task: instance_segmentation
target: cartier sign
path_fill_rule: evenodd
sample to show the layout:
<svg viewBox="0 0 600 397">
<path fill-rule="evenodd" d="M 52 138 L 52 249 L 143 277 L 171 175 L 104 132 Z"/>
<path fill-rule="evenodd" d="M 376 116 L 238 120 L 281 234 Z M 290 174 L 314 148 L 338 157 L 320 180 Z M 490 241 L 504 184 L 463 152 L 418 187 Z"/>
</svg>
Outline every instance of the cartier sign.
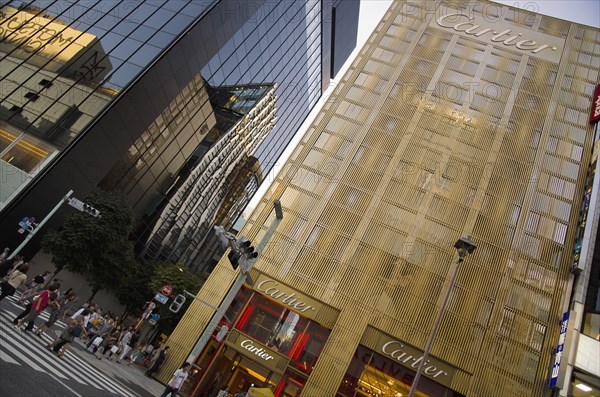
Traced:
<svg viewBox="0 0 600 397">
<path fill-rule="evenodd" d="M 423 363 L 423 374 L 438 383 L 445 386 L 451 387 L 456 372 L 456 368 L 450 364 L 431 355 L 423 362 L 424 356 L 424 352 L 377 329 L 370 326 L 368 326 L 361 339 L 361 344 L 375 352 L 382 355 L 387 359 L 406 367 L 416 371 L 421 363 Z"/>
<path fill-rule="evenodd" d="M 413 355 L 409 354 L 404 344 L 398 341 L 393 340 L 386 343 L 382 346 L 381 351 L 387 356 L 399 362 L 416 370 L 419 367 L 420 363 L 423 359 L 423 355 Z M 430 360 L 427 360 L 424 365 L 423 369 L 423 373 L 431 377 L 431 378 L 446 377 L 449 375 L 448 371 L 430 363 Z"/>
<path fill-rule="evenodd" d="M 278 281 L 272 279 L 264 274 L 260 274 L 253 288 L 263 295 L 295 311 L 305 317 L 312 319 L 316 319 L 320 312 L 322 313 L 324 305 L 316 300 Z"/>
<path fill-rule="evenodd" d="M 459 11 L 446 13 L 436 18 L 432 22 L 436 26 L 452 30 L 460 34 L 483 41 L 485 41 L 521 51 L 527 54 L 542 58 L 554 62 L 558 62 L 564 45 L 564 40 L 538 31 L 530 30 L 526 27 L 512 24 L 506 21 L 488 21 L 483 16 L 476 14 L 469 16 Z"/>
<path fill-rule="evenodd" d="M 283 373 L 287 367 L 289 362 L 289 358 L 271 349 L 254 339 L 234 328 L 229 333 L 225 340 L 225 344 L 252 360 L 260 363 L 265 367 L 278 373 Z"/>
</svg>

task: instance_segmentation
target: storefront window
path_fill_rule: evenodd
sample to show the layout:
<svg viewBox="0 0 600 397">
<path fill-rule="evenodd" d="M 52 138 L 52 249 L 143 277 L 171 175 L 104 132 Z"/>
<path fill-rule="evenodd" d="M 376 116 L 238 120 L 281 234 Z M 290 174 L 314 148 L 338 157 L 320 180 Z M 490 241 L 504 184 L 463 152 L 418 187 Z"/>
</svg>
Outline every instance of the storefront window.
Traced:
<svg viewBox="0 0 600 397">
<path fill-rule="evenodd" d="M 298 341 L 291 358 L 290 365 L 291 366 L 307 374 L 310 374 L 328 338 L 330 331 L 315 323 L 310 323 L 309 327 Z"/>
<path fill-rule="evenodd" d="M 275 397 L 295 397 L 299 396 L 306 382 L 306 378 L 301 375 L 288 370 L 283 376 L 276 389 L 274 393 Z"/>
<path fill-rule="evenodd" d="M 251 300 L 236 327 L 240 331 L 284 355 L 289 356 L 300 335 L 306 327 L 308 320 L 291 311 L 268 300 L 259 295 L 255 295 Z"/>
<path fill-rule="evenodd" d="M 358 397 L 385 396 L 392 397 L 405 396 L 409 393 L 415 374 L 415 370 L 404 366 L 395 360 L 391 360 L 363 346 L 359 346 L 338 390 L 337 397 Z M 423 397 L 461 397 L 462 395 L 427 378 L 421 377 L 416 396 Z"/>
</svg>

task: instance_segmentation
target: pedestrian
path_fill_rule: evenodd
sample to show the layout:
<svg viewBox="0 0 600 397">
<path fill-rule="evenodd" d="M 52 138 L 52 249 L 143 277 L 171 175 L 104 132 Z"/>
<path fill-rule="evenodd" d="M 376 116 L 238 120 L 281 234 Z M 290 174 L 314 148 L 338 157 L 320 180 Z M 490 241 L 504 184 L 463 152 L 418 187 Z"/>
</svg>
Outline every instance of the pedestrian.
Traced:
<svg viewBox="0 0 600 397">
<path fill-rule="evenodd" d="M 228 397 L 228 389 L 226 385 L 224 388 L 219 391 L 216 397 Z"/>
<path fill-rule="evenodd" d="M 18 287 L 25 284 L 27 280 L 26 274 L 29 269 L 28 265 L 23 265 L 18 269 L 13 271 L 9 276 L 7 281 L 3 281 L 0 285 L 2 291 L 0 294 L 0 301 L 7 296 L 12 296 L 15 292 Z"/>
<path fill-rule="evenodd" d="M 165 390 L 160 397 L 165 397 L 169 394 L 171 394 L 171 397 L 176 397 L 180 388 L 187 378 L 189 371 L 191 367 L 191 363 L 185 362 L 181 367 L 173 373 L 172 377 L 166 386 Z"/>
<path fill-rule="evenodd" d="M 120 360 L 124 359 L 131 349 L 130 343 L 132 339 L 133 333 L 133 327 L 128 327 L 122 334 L 118 344 L 119 344 L 119 349 L 121 353 L 120 356 L 119 355 L 116 360 L 117 364 L 122 362 Z"/>
<path fill-rule="evenodd" d="M 4 279 L 6 277 L 13 271 L 15 262 L 15 258 L 11 258 L 13 259 L 7 259 L 1 262 L 0 265 L 0 279 Z"/>
<path fill-rule="evenodd" d="M 43 288 L 44 280 L 34 286 L 35 278 L 34 282 L 30 283 L 30 288 L 23 293 L 27 295 L 24 300 L 22 295 L 18 303 L 27 304 L 25 308 L 17 317 L 13 319 L 13 324 L 17 325 L 19 321 L 23 319 L 31 313 L 32 307 L 35 300 L 40 294 Z M 50 292 L 48 304 L 45 306 L 52 308 L 57 307 L 57 301 L 60 295 L 60 284 L 56 283 L 52 283 L 48 288 L 49 291 L 51 286 L 54 291 Z M 33 319 L 28 321 L 24 331 L 33 331 L 35 315 Z M 40 279 L 36 280 L 40 282 Z"/>
<path fill-rule="evenodd" d="M 144 356 L 146 354 L 146 350 L 148 346 L 148 339 L 144 338 L 146 339 L 141 340 L 131 353 L 129 362 L 130 361 L 127 365 L 129 366 L 135 363 L 137 359 Z M 139 336 L 139 331 L 135 333 Z"/>
<path fill-rule="evenodd" d="M 33 302 L 35 298 L 43 288 L 47 277 L 51 272 L 45 272 L 35 276 L 32 281 L 28 284 L 28 288 L 22 293 L 18 301 L 19 304 L 25 305 L 24 311 L 18 315 L 14 320 L 13 318 L 13 324 L 17 324 L 18 320 L 22 319 L 30 312 Z M 30 323 L 27 330 L 30 331 L 33 327 L 33 323 Z"/>
<path fill-rule="evenodd" d="M 45 308 L 51 300 L 51 293 L 52 293 L 58 290 L 58 286 L 56 284 L 52 284 L 46 289 L 40 292 L 40 293 L 34 300 L 30 310 L 24 317 L 17 321 L 16 327 L 20 332 L 23 323 L 30 322 L 34 321 Z"/>
<path fill-rule="evenodd" d="M 165 346 L 164 348 L 159 350 L 158 354 L 154 362 L 151 366 L 145 373 L 146 377 L 151 377 L 152 374 L 158 370 L 166 358 L 167 352 L 169 348 L 169 346 Z"/>
<path fill-rule="evenodd" d="M 93 353 L 97 353 L 96 352 L 102 343 L 112 332 L 114 328 L 114 324 L 112 319 L 107 316 L 102 319 L 100 324 L 95 333 L 91 334 L 89 338 L 88 342 L 86 346 L 86 351 L 90 346 L 94 346 L 92 350 Z"/>
<path fill-rule="evenodd" d="M 73 342 L 76 337 L 80 337 L 83 333 L 85 336 L 85 329 L 82 318 L 76 319 L 71 319 L 67 327 L 52 343 L 45 347 L 53 351 L 60 357 L 63 358 L 65 353 Z"/>
<path fill-rule="evenodd" d="M 3 251 L 0 255 L 0 262 L 2 262 L 9 258 L 8 257 L 10 252 L 10 248 L 6 247 L 5 247 Z"/>
<path fill-rule="evenodd" d="M 101 355 L 96 357 L 101 360 L 106 353 L 108 353 L 106 358 L 110 361 L 112 361 L 112 355 L 118 353 L 118 343 L 121 334 L 121 330 L 120 326 L 116 326 L 118 327 L 106 338 L 104 342 L 102 342 L 103 347 L 103 351 Z"/>
<path fill-rule="evenodd" d="M 91 313 L 90 314 L 89 318 L 86 323 L 86 329 L 89 333 L 91 332 L 93 328 L 97 328 L 100 324 L 102 321 L 102 317 L 101 310 L 102 309 L 98 308 L 96 310 Z"/>
<path fill-rule="evenodd" d="M 49 318 L 45 323 L 36 329 L 36 335 L 41 337 L 43 333 L 44 333 L 54 325 L 59 318 L 60 317 L 63 321 L 70 310 L 72 310 L 75 305 L 77 297 L 73 291 L 68 294 L 57 299 L 55 304 L 50 305 L 51 311 Z"/>
</svg>

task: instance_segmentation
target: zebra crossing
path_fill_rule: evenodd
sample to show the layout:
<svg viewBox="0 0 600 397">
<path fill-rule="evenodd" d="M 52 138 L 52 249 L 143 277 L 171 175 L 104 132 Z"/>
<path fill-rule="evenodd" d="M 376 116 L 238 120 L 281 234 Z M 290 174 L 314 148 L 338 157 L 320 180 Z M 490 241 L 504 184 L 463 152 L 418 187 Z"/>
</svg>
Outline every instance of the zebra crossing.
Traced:
<svg viewBox="0 0 600 397">
<path fill-rule="evenodd" d="M 58 329 L 57 336 L 66 326 L 65 322 L 59 320 L 50 331 L 50 335 L 45 334 L 40 338 L 32 332 L 27 333 L 18 331 L 11 321 L 25 308 L 18 303 L 18 293 L 14 296 L 5 298 L 0 304 L 0 361 L 10 364 L 25 367 L 29 370 L 39 371 L 48 375 L 78 396 L 81 395 L 72 389 L 74 382 L 94 388 L 107 397 L 112 395 L 128 397 L 139 397 L 139 395 L 95 367 L 71 349 L 67 350 L 63 359 L 59 358 L 55 353 L 44 347 L 54 340 L 53 335 Z M 36 324 L 40 324 L 48 319 L 49 315 L 45 310 L 38 317 Z"/>
</svg>

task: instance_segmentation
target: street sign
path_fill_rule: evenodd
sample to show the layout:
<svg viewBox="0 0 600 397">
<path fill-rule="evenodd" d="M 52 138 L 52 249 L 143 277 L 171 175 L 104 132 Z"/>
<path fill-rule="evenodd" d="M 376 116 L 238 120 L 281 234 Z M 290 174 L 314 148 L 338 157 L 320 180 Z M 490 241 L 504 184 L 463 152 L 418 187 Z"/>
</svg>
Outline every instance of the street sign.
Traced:
<svg viewBox="0 0 600 397">
<path fill-rule="evenodd" d="M 24 217 L 18 224 L 20 228 L 21 229 L 17 229 L 18 233 L 23 234 L 25 231 L 32 232 L 37 225 L 35 222 L 35 218 L 33 217 Z"/>
<path fill-rule="evenodd" d="M 155 300 L 163 304 L 166 304 L 168 301 L 168 297 L 160 293 L 156 293 L 154 300 Z"/>
<path fill-rule="evenodd" d="M 83 212 L 84 207 L 84 202 L 81 201 L 76 198 L 72 197 L 71 196 L 68 200 L 68 204 L 78 210 Z"/>
<path fill-rule="evenodd" d="M 170 285 L 166 285 L 162 287 L 161 291 L 162 295 L 169 297 L 168 296 L 173 292 L 173 287 Z"/>
<path fill-rule="evenodd" d="M 100 215 L 100 211 L 88 204 L 76 198 L 72 197 L 71 196 L 68 200 L 68 204 L 73 207 L 77 209 L 78 211 L 85 212 L 95 217 L 99 217 Z"/>
</svg>

